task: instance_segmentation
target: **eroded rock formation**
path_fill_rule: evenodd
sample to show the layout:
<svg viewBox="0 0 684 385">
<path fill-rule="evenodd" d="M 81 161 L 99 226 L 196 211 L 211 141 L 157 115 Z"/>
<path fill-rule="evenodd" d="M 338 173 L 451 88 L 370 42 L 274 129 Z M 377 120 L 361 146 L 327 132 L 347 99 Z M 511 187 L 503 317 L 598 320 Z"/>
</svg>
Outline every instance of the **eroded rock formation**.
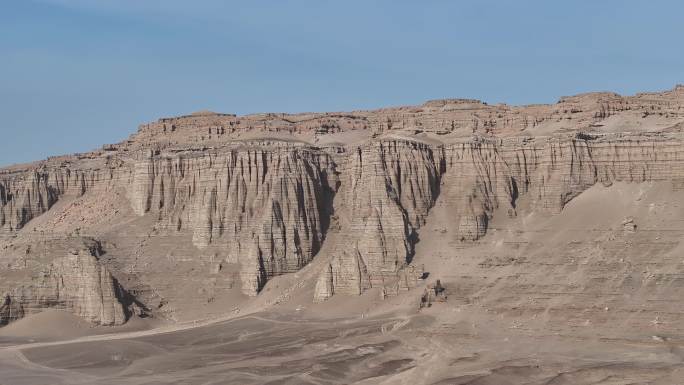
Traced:
<svg viewBox="0 0 684 385">
<path fill-rule="evenodd" d="M 32 277 L 29 281 L 5 294 L 3 304 L 0 308 L 0 323 L 5 324 L 29 314 L 37 312 L 45 308 L 54 308 L 68 311 L 83 318 L 92 323 L 102 325 L 120 325 L 126 321 L 126 314 L 122 301 L 124 294 L 121 288 L 106 267 L 100 264 L 96 256 L 88 249 L 70 250 L 66 256 L 57 258 L 44 269 Z"/>
<path fill-rule="evenodd" d="M 47 175 L 34 171 L 22 175 L 18 178 L 7 179 L 0 181 L 0 230 L 4 232 L 12 232 L 20 229 L 29 221 L 33 218 L 47 211 L 56 200 L 56 194 L 54 190 L 48 186 Z"/>
<path fill-rule="evenodd" d="M 313 295 L 318 302 L 337 294 L 359 294 L 372 287 L 385 287 L 407 279 L 420 233 L 431 211 L 438 210 L 447 216 L 454 241 L 465 243 L 483 238 L 494 215 L 518 216 L 523 201 L 526 210 L 559 213 L 570 200 L 597 183 L 684 180 L 684 138 L 681 134 L 684 120 L 684 86 L 669 91 L 625 97 L 607 92 L 564 97 L 557 104 L 514 107 L 463 99 L 436 100 L 417 106 L 345 113 L 232 115 L 205 112 L 144 124 L 130 139 L 86 154 L 51 158 L 34 164 L 0 170 L 0 234 L 11 243 L 28 244 L 39 237 L 76 231 L 74 227 L 58 227 L 61 222 L 94 224 L 85 230 L 104 241 L 117 241 L 106 261 L 79 252 L 66 257 L 54 255 L 44 276 L 11 292 L 0 308 L 3 319 L 16 318 L 22 311 L 55 305 L 69 309 L 97 323 L 116 324 L 124 320 L 122 307 L 116 303 L 117 285 L 111 274 L 134 280 L 149 280 L 139 284 L 159 298 L 160 308 L 174 298 L 164 298 L 164 292 L 177 294 L 171 283 L 158 281 L 189 263 L 185 272 L 198 282 L 211 270 L 213 288 L 201 286 L 191 294 L 213 292 L 220 281 L 253 297 L 274 276 L 298 271 L 318 257 L 323 259 Z M 333 244 L 326 245 L 333 218 L 337 235 Z M 28 268 L 9 261 L 2 269 L 13 271 Z M 106 225 L 92 220 L 106 214 Z M 108 202 L 107 210 L 98 210 L 98 202 Z M 154 268 L 166 263 L 164 273 Z M 102 291 L 101 300 L 90 294 Z"/>
<path fill-rule="evenodd" d="M 383 285 L 384 280 L 391 281 L 401 267 L 409 262 L 415 239 L 410 235 L 418 230 L 422 220 L 440 195 L 438 209 L 448 211 L 458 241 L 472 241 L 484 236 L 495 210 L 503 208 L 506 215 L 515 216 L 517 200 L 524 196 L 530 201 L 533 209 L 557 213 L 573 198 L 597 183 L 609 185 L 615 182 L 675 181 L 684 179 L 684 148 L 681 141 L 655 137 L 615 137 L 599 140 L 586 140 L 569 137 L 536 141 L 500 140 L 479 140 L 457 144 L 422 147 L 429 156 L 407 157 L 412 152 L 404 148 L 401 162 L 380 151 L 374 162 L 371 155 L 366 156 L 366 168 L 359 167 L 364 157 L 360 154 L 353 163 L 352 181 L 346 184 L 351 192 L 345 191 L 345 182 L 339 194 L 349 194 L 351 200 L 343 207 L 351 207 L 351 222 L 346 231 L 349 235 L 321 274 L 315 293 L 315 300 L 323 300 L 335 293 L 358 293 L 370 287 Z M 403 168 L 407 175 L 396 178 L 396 171 Z M 402 191 L 410 191 L 411 195 L 402 197 Z M 353 180 L 363 180 L 358 185 Z"/>
<path fill-rule="evenodd" d="M 442 163 L 440 157 L 435 158 L 432 147 L 421 143 L 399 140 L 373 142 L 352 150 L 341 167 L 341 186 L 337 213 L 343 220 L 342 230 L 347 236 L 335 249 L 333 257 L 317 284 L 315 300 L 321 301 L 336 293 L 358 294 L 372 285 L 381 283 L 385 276 L 396 274 L 410 259 L 415 241 L 416 231 L 422 224 L 438 193 Z"/>
<path fill-rule="evenodd" d="M 256 295 L 269 277 L 298 270 L 309 262 L 319 249 L 323 241 L 333 194 L 328 179 L 332 171 L 327 155 L 308 148 L 284 146 L 279 148 L 246 147 L 200 156 L 151 157 L 135 164 L 135 172 L 131 189 L 131 202 L 136 214 L 141 215 L 151 212 L 158 216 L 161 226 L 170 232 L 188 232 L 192 234 L 192 242 L 199 249 L 210 247 L 221 249 L 222 256 L 226 261 L 240 264 L 243 291 L 249 295 Z"/>
</svg>

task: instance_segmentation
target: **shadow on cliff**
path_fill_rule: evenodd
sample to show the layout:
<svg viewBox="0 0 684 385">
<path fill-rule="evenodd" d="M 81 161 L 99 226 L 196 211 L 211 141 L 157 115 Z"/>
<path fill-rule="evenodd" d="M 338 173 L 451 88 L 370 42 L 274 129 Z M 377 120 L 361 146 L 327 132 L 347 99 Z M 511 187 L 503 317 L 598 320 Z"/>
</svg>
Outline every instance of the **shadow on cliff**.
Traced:
<svg viewBox="0 0 684 385">
<path fill-rule="evenodd" d="M 410 246 L 409 252 L 407 253 L 406 262 L 407 264 L 411 264 L 415 256 L 415 245 L 420 241 L 420 237 L 415 229 L 412 229 L 411 233 L 409 234 L 408 239 Z"/>
<path fill-rule="evenodd" d="M 332 171 L 335 173 L 334 186 L 330 186 L 329 180 L 330 176 L 327 175 L 327 171 L 323 170 L 321 177 L 321 189 L 320 196 L 318 200 L 319 204 L 318 210 L 320 214 L 320 219 L 322 239 L 321 239 L 319 244 L 315 245 L 313 256 L 314 256 L 319 252 L 326 237 L 331 223 L 331 219 L 334 214 L 334 207 L 333 205 L 336 194 L 340 187 L 341 183 L 339 180 L 337 171 Z M 303 194 L 303 190 L 299 193 Z M 299 198 L 303 200 L 303 196 Z"/>
<path fill-rule="evenodd" d="M 123 287 L 115 277 L 113 277 L 114 285 L 118 289 L 116 293 L 117 298 L 122 305 L 124 310 L 124 314 L 127 322 L 134 314 L 141 318 L 147 318 L 152 316 L 152 311 L 145 304 L 140 301 L 131 293 Z"/>
</svg>

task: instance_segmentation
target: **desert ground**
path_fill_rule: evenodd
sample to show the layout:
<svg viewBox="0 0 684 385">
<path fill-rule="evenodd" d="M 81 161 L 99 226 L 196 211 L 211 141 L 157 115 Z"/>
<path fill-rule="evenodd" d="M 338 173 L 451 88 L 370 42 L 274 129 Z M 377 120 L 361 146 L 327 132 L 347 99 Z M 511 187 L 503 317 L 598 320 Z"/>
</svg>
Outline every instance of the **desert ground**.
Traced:
<svg viewBox="0 0 684 385">
<path fill-rule="evenodd" d="M 0 168 L 0 385 L 43 384 L 540 384 L 684 384 L 684 85 L 667 91 L 626 96 L 605 92 L 563 97 L 556 104 L 523 106 L 493 105 L 470 99 L 431 100 L 420 105 L 351 112 L 237 115 L 204 111 L 143 124 L 129 139 L 93 151 Z"/>
<path fill-rule="evenodd" d="M 681 302 L 660 297 L 658 274 L 681 272 L 683 260 L 671 265 L 649 261 L 650 253 L 657 248 L 665 259 L 676 256 L 684 228 L 680 219 L 684 194 L 668 183 L 617 184 L 608 187 L 596 185 L 575 199 L 558 215 L 506 218 L 491 225 L 494 230 L 475 245 L 455 249 L 438 229 L 445 224 L 434 210 L 433 227 L 418 241 L 417 260 L 430 274 L 440 278 L 450 293 L 446 302 L 419 309 L 421 286 L 383 301 L 373 289 L 358 297 L 334 297 L 321 304 L 310 303 L 311 287 L 297 287 L 296 280 L 283 276 L 270 282 L 264 297 L 280 295 L 289 288 L 290 298 L 267 309 L 263 304 L 245 310 L 248 314 L 225 314 L 225 318 L 173 323 L 137 318 L 120 327 L 95 327 L 64 311 L 50 310 L 21 319 L 0 330 L 0 384 L 349 384 L 679 384 L 684 377 Z M 644 281 L 632 290 L 606 295 L 624 285 L 624 277 L 633 274 Z M 623 220 L 627 215 L 640 225 L 635 232 L 624 233 Z M 619 273 L 619 279 L 598 280 L 596 276 Z M 546 289 L 529 291 L 530 283 Z M 588 226 L 586 216 L 596 218 Z M 456 253 L 460 258 L 445 258 Z M 515 240 L 515 247 L 505 245 Z"/>
</svg>

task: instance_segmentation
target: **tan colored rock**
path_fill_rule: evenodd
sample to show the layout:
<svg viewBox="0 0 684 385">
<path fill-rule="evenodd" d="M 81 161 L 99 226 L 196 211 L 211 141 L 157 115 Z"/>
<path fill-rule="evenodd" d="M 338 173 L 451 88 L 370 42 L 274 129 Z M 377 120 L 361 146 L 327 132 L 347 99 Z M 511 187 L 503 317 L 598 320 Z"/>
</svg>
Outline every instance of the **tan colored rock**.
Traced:
<svg viewBox="0 0 684 385">
<path fill-rule="evenodd" d="M 30 220 L 48 210 L 56 200 L 56 195 L 53 189 L 48 186 L 47 175 L 34 171 L 13 178 L 0 181 L 0 231 L 9 232 L 15 231 L 20 229 Z"/>
<path fill-rule="evenodd" d="M 316 292 L 316 301 L 323 300 L 335 293 L 357 294 L 374 285 L 382 283 L 385 276 L 392 276 L 408 263 L 413 251 L 415 232 L 422 224 L 439 191 L 440 160 L 435 158 L 431 147 L 424 144 L 400 140 L 374 142 L 351 151 L 341 171 L 340 209 L 347 220 L 341 231 L 347 235 L 335 249 L 330 271 L 324 268 Z M 332 282 L 327 278 L 333 276 Z"/>
<path fill-rule="evenodd" d="M 159 217 L 161 227 L 172 233 L 190 232 L 195 246 L 201 249 L 213 246 L 222 250 L 224 260 L 242 264 L 243 292 L 254 296 L 271 276 L 297 271 L 311 260 L 322 244 L 329 214 L 327 206 L 330 196 L 327 175 L 327 155 L 291 146 L 284 147 L 272 149 L 258 147 L 229 149 L 222 153 L 195 157 L 149 158 L 136 164 L 131 196 L 132 207 L 139 216 L 150 212 Z"/>
<path fill-rule="evenodd" d="M 319 302 L 323 301 L 331 297 L 335 294 L 335 282 L 333 268 L 331 264 L 327 264 L 324 268 L 318 279 L 316 283 L 314 295 L 314 301 Z"/>
<path fill-rule="evenodd" d="M 316 294 L 317 301 L 327 298 L 333 293 L 355 293 L 382 282 L 383 278 L 390 277 L 407 263 L 413 246 L 410 233 L 417 230 L 439 192 L 438 210 L 446 211 L 456 224 L 455 240 L 462 241 L 476 240 L 485 234 L 494 211 L 502 207 L 511 215 L 515 215 L 517 200 L 528 194 L 535 209 L 558 214 L 570 200 L 597 183 L 662 181 L 684 179 L 684 148 L 680 142 L 658 137 L 650 138 L 611 137 L 597 140 L 583 140 L 572 138 L 535 141 L 530 142 L 482 140 L 453 145 L 426 147 L 429 151 L 440 154 L 442 147 L 444 155 L 443 173 L 438 173 L 434 158 L 427 162 L 416 161 L 389 162 L 400 167 L 429 170 L 413 174 L 408 178 L 392 178 L 392 170 L 386 167 L 391 155 L 383 150 L 376 152 L 360 148 L 351 171 L 343 172 L 341 193 L 349 199 L 344 206 L 351 208 L 350 225 L 342 230 L 348 234 L 342 247 L 336 251 L 332 262 L 335 286 L 347 281 L 341 288 L 325 291 L 328 285 L 320 284 Z M 363 260 L 370 282 L 358 279 L 356 258 Z M 409 198 L 397 199 L 406 189 L 415 195 Z M 441 182 L 441 189 L 423 188 Z M 409 180 L 408 186 L 393 181 Z M 410 184 L 422 180 L 426 183 L 415 185 Z M 402 157 L 411 152 L 404 149 Z M 321 276 L 329 276 L 325 269 Z M 374 154 L 382 154 L 374 160 Z M 329 282 L 322 277 L 320 282 Z"/>
<path fill-rule="evenodd" d="M 57 308 L 71 312 L 95 324 L 104 325 L 120 325 L 126 321 L 126 315 L 121 300 L 123 292 L 107 269 L 98 263 L 97 259 L 87 248 L 82 250 L 69 252 L 67 256 L 55 259 L 47 268 L 29 282 L 5 295 L 5 302 L 0 311 L 1 321 L 5 323 L 31 313 L 38 312 L 45 308 Z"/>
<path fill-rule="evenodd" d="M 202 274 L 235 274 L 225 282 L 240 282 L 244 293 L 255 296 L 273 276 L 296 272 L 317 257 L 327 238 L 332 214 L 335 218 L 336 243 L 325 247 L 324 261 L 314 296 L 319 302 L 335 294 L 357 294 L 401 277 L 412 258 L 428 214 L 438 209 L 450 219 L 445 227 L 458 245 L 483 238 L 495 215 L 516 216 L 522 200 L 531 210 L 559 213 L 569 201 L 597 183 L 660 181 L 684 181 L 683 145 L 684 97 L 681 86 L 669 91 L 623 96 L 612 93 L 593 93 L 561 98 L 557 104 L 524 106 L 492 105 L 469 99 L 432 100 L 422 105 L 340 113 L 258 114 L 243 116 L 206 112 L 164 119 L 141 126 L 128 140 L 88 153 L 50 158 L 44 161 L 0 170 L 0 236 L 11 243 L 16 236 L 28 246 L 45 238 L 83 232 L 117 244 L 112 259 L 97 265 L 119 276 L 123 272 L 140 294 L 159 302 L 159 307 L 175 300 L 157 293 L 187 296 L 185 304 L 196 300 L 174 287 L 177 268 L 204 286 Z M 39 262 L 22 257 L 19 249 L 11 257 L 3 255 L 1 275 L 9 277 L 45 264 L 69 272 L 60 255 L 49 255 Z M 22 302 L 11 296 L 1 307 L 0 313 L 13 318 Z M 92 319 L 98 304 L 80 300 L 75 311 Z M 99 316 L 105 323 L 118 322 L 117 311 L 101 311 Z M 97 285 L 88 279 L 73 289 L 84 293 L 95 290 Z M 78 274 L 95 277 L 98 267 Z M 45 284 L 51 291 L 53 275 L 47 275 Z M 218 262 L 222 267 L 218 273 L 208 267 Z M 108 288 L 107 273 L 99 284 Z"/>
<path fill-rule="evenodd" d="M 623 232 L 626 234 L 631 234 L 636 232 L 637 226 L 632 217 L 627 217 L 629 218 L 625 218 L 622 222 Z"/>
</svg>

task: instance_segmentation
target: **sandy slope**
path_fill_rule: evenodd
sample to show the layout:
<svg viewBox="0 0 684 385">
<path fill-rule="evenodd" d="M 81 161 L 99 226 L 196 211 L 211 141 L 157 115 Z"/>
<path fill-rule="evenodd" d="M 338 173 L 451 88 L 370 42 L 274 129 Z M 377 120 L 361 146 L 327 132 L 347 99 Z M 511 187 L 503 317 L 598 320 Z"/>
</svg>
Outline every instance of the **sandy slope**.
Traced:
<svg viewBox="0 0 684 385">
<path fill-rule="evenodd" d="M 14 337 L 13 345 L 0 348 L 1 384 L 153 384 L 176 383 L 205 384 L 468 384 L 490 385 L 529 384 L 680 384 L 684 378 L 682 283 L 684 271 L 680 240 L 683 235 L 684 193 L 670 183 L 617 184 L 610 186 L 595 186 L 572 201 L 559 216 L 527 212 L 522 201 L 516 218 L 497 215 L 490 233 L 479 242 L 463 243 L 452 239 L 447 218 L 437 205 L 421 232 L 414 263 L 423 264 L 430 275 L 426 283 L 441 279 L 449 291 L 449 302 L 418 311 L 417 306 L 422 287 L 382 301 L 373 289 L 360 297 L 338 296 L 320 305 L 311 304 L 312 276 L 323 258 L 295 274 L 282 276 L 270 281 L 260 297 L 235 312 L 229 310 L 220 318 L 106 335 L 88 335 L 98 331 L 79 327 L 69 316 L 58 312 L 43 313 L 21 321 L 2 331 L 2 338 Z M 40 337 L 45 341 L 17 345 L 17 339 L 38 330 L 60 330 Z M 626 217 L 636 223 L 636 232 L 624 226 Z"/>
<path fill-rule="evenodd" d="M 94 326 L 81 318 L 65 311 L 54 309 L 48 309 L 39 313 L 31 315 L 10 324 L 0 329 L 0 347 L 31 343 L 46 343 L 75 340 L 89 336 L 108 335 L 121 335 L 126 333 L 147 331 L 155 329 L 164 323 L 156 320 L 132 318 L 124 325 L 116 327 L 110 327 Z"/>
<path fill-rule="evenodd" d="M 243 317 L 230 321 L 168 333 L 151 333 L 133 338 L 108 337 L 97 341 L 35 345 L 31 348 L 0 350 L 0 366 L 5 384 L 36 384 L 49 378 L 50 383 L 65 384 L 99 383 L 104 384 L 191 383 L 224 384 L 327 384 L 350 383 L 373 384 L 582 384 L 615 384 L 638 383 L 673 384 L 684 372 L 679 343 L 650 340 L 605 340 L 541 334 L 507 328 L 499 322 L 488 320 L 477 309 L 466 316 L 441 321 L 434 315 L 447 309 L 433 308 L 421 314 L 415 313 L 407 317 L 374 317 L 363 319 L 340 319 L 323 322 L 290 316 L 267 314 Z"/>
</svg>

